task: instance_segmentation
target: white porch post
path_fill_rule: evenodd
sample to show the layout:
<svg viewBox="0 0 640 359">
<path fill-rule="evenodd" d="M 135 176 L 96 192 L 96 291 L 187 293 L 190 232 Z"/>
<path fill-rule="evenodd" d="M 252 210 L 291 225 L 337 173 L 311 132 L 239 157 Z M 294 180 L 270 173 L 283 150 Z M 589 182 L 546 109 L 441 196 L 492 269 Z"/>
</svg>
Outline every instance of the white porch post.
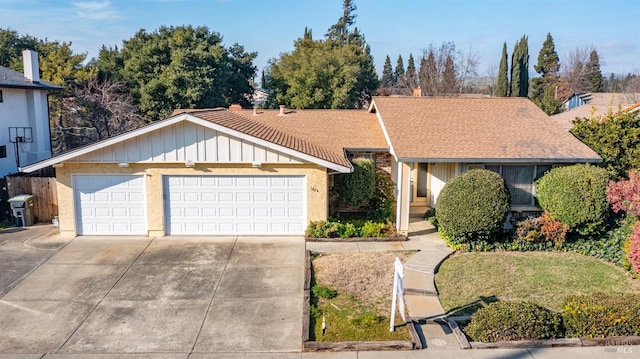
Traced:
<svg viewBox="0 0 640 359">
<path fill-rule="evenodd" d="M 409 228 L 409 218 L 410 196 L 411 196 L 410 189 L 411 171 L 409 163 L 399 162 L 397 164 L 398 169 L 397 172 L 397 186 L 398 190 L 397 197 L 396 226 L 398 231 L 402 234 L 408 234 Z"/>
</svg>

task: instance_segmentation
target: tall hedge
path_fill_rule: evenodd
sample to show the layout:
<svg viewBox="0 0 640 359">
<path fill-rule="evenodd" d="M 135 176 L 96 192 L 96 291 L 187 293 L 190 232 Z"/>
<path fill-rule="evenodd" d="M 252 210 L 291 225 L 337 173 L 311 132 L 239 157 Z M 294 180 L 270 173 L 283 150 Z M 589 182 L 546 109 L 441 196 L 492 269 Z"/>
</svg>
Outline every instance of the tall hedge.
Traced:
<svg viewBox="0 0 640 359">
<path fill-rule="evenodd" d="M 370 202 L 373 197 L 376 182 L 375 165 L 372 160 L 365 158 L 355 158 L 352 162 L 353 168 L 353 172 L 346 175 L 339 189 L 339 192 L 343 201 L 351 206 L 358 207 L 366 205 Z"/>
<path fill-rule="evenodd" d="M 609 177 L 608 171 L 602 168 L 585 164 L 555 168 L 548 172 L 536 182 L 536 195 L 542 208 L 548 212 L 556 219 L 569 226 L 572 231 L 583 235 L 587 235 L 601 230 L 609 217 L 609 205 L 607 201 L 606 193 Z"/>
<path fill-rule="evenodd" d="M 502 228 L 510 207 L 510 196 L 504 181 L 497 173 L 482 169 L 474 169 L 460 175 L 447 182 L 438 197 L 436 205 L 436 216 L 441 234 L 452 244 L 462 244 L 474 239 L 489 239 Z"/>
</svg>

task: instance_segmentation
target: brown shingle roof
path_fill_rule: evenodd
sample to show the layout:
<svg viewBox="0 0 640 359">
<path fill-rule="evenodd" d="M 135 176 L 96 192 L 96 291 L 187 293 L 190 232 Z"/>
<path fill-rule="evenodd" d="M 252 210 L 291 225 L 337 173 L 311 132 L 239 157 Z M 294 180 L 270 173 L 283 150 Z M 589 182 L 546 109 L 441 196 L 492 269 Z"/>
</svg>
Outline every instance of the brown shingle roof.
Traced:
<svg viewBox="0 0 640 359">
<path fill-rule="evenodd" d="M 389 136 L 395 155 L 401 159 L 426 159 L 438 161 L 450 161 L 462 160 L 483 162 L 496 161 L 506 162 L 510 161 L 519 162 L 524 161 L 567 162 L 600 161 L 600 157 L 593 151 L 561 127 L 530 101 L 524 98 L 457 98 L 399 97 L 375 97 L 373 107 L 378 113 Z"/>
<path fill-rule="evenodd" d="M 231 111 L 221 108 L 214 109 L 186 110 L 178 110 L 174 111 L 173 115 L 186 113 L 193 116 L 248 135 L 324 160 L 345 167 L 350 167 L 350 162 L 346 159 L 342 148 L 320 146 L 310 141 L 306 138 L 297 136 L 295 131 L 287 131 L 285 126 L 284 130 L 275 126 L 271 126 L 251 118 L 244 116 L 240 116 L 241 112 L 237 111 Z M 288 126 L 290 130 L 292 126 Z"/>
<path fill-rule="evenodd" d="M 337 153 L 343 153 L 343 149 L 368 149 L 385 151 L 389 149 L 376 116 L 364 110 L 331 110 L 312 109 L 308 110 L 287 110 L 285 116 L 278 116 L 280 110 L 259 110 L 255 116 L 251 110 L 234 112 L 242 117 L 271 127 L 303 139 L 309 142 Z"/>
</svg>

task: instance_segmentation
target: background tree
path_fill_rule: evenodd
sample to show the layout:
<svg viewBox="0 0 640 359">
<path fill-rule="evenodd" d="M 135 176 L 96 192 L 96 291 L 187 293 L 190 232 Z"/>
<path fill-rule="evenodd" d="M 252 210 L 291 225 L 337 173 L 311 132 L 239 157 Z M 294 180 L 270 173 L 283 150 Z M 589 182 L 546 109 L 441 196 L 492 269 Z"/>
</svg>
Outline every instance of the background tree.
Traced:
<svg viewBox="0 0 640 359">
<path fill-rule="evenodd" d="M 549 32 L 543 44 L 538 56 L 538 62 L 534 67 L 535 71 L 542 76 L 531 79 L 531 100 L 547 114 L 552 115 L 559 113 L 562 107 L 562 103 L 556 96 L 559 79 L 559 70 L 560 68 L 559 57 L 556 51 L 552 36 Z"/>
<path fill-rule="evenodd" d="M 587 62 L 584 67 L 584 76 L 590 92 L 604 92 L 604 79 L 600 70 L 599 57 L 596 50 L 592 49 L 589 56 L 589 60 Z"/>
<path fill-rule="evenodd" d="M 592 50 L 592 47 L 577 47 L 568 53 L 564 58 L 564 65 L 561 74 L 563 82 L 563 97 L 568 97 L 575 93 L 584 92 L 588 91 L 588 86 L 586 82 L 584 71 L 585 64 L 588 62 L 589 55 Z"/>
<path fill-rule="evenodd" d="M 403 82 L 405 76 L 405 72 L 403 60 L 402 55 L 398 55 L 397 61 L 396 62 L 396 66 L 394 72 L 394 82 L 397 87 L 401 82 Z"/>
<path fill-rule="evenodd" d="M 441 89 L 443 94 L 452 94 L 456 93 L 458 88 L 458 84 L 456 70 L 452 57 L 448 55 L 445 60 L 444 68 L 442 74 L 442 84 Z"/>
<path fill-rule="evenodd" d="M 343 5 L 343 14 L 337 23 L 329 28 L 325 40 L 314 40 L 309 37 L 295 40 L 293 52 L 282 54 L 279 58 L 271 60 L 267 72 L 268 79 L 266 88 L 272 91 L 272 104 L 282 104 L 296 108 L 361 108 L 367 105 L 378 86 L 378 81 L 369 47 L 366 43 L 364 37 L 356 27 L 352 32 L 349 27 L 354 24 L 355 14 L 353 14 L 355 7 L 352 1 L 345 1 Z"/>
<path fill-rule="evenodd" d="M 529 84 L 528 71 L 529 60 L 528 49 L 528 39 L 525 34 L 516 44 L 512 55 L 511 68 L 511 87 L 510 96 L 515 97 L 528 97 L 528 88 Z"/>
<path fill-rule="evenodd" d="M 423 95 L 437 96 L 442 95 L 449 95 L 460 92 L 467 78 L 476 74 L 477 62 L 477 56 L 471 51 L 464 53 L 456 49 L 455 43 L 451 42 L 443 42 L 438 48 L 432 44 L 423 51 L 419 73 L 419 82 Z"/>
<path fill-rule="evenodd" d="M 407 68 L 405 76 L 406 87 L 410 90 L 412 94 L 413 90 L 414 89 L 415 89 L 417 85 L 417 73 L 414 58 L 412 54 L 410 54 L 408 60 Z"/>
<path fill-rule="evenodd" d="M 98 67 L 106 64 L 101 73 L 104 78 L 110 78 L 117 81 L 126 80 L 132 96 L 145 116 L 154 120 L 166 117 L 175 109 L 226 106 L 232 103 L 238 103 L 246 107 L 251 105 L 248 99 L 254 89 L 250 84 L 258 69 L 251 63 L 258 54 L 245 52 L 242 46 L 235 44 L 226 49 L 222 44 L 222 38 L 218 33 L 210 32 L 208 28 L 187 26 L 173 27 L 162 26 L 153 32 L 149 33 L 142 29 L 131 38 L 123 42 L 122 49 L 102 49 L 97 60 Z"/>
<path fill-rule="evenodd" d="M 383 66 L 383 70 L 382 77 L 380 81 L 383 88 L 389 88 L 393 86 L 393 69 L 391 63 L 391 61 L 389 55 L 387 55 Z"/>
<path fill-rule="evenodd" d="M 500 97 L 504 97 L 509 96 L 508 70 L 507 46 L 505 41 L 503 47 L 498 73 L 497 85 L 496 96 Z"/>
</svg>

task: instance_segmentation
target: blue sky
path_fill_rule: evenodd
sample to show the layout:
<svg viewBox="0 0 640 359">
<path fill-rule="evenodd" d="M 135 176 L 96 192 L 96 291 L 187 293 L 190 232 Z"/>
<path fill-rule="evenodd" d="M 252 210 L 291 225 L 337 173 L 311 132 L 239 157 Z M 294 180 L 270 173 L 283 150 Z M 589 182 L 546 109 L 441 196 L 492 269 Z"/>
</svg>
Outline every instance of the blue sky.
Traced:
<svg viewBox="0 0 640 359">
<path fill-rule="evenodd" d="M 453 41 L 459 50 L 475 52 L 480 60 L 478 71 L 482 76 L 497 66 L 504 40 L 510 54 L 516 41 L 523 35 L 528 35 L 531 72 L 547 32 L 552 33 L 561 62 L 576 47 L 595 47 L 599 54 L 603 73 L 640 73 L 640 0 L 357 0 L 356 23 L 370 45 L 379 75 L 386 55 L 390 55 L 393 65 L 400 53 L 406 61 L 410 52 L 418 59 L 423 50 L 431 44 L 438 45 L 446 41 Z M 152 31 L 162 25 L 203 25 L 222 35 L 226 45 L 238 42 L 247 50 L 259 52 L 255 64 L 260 68 L 266 66 L 268 60 L 293 49 L 293 41 L 301 36 L 305 27 L 312 28 L 315 39 L 321 37 L 342 13 L 342 0 L 71 0 L 0 0 L 0 27 L 51 40 L 71 41 L 73 50 L 94 57 L 103 44 L 109 46 L 119 45 L 141 28 Z"/>
</svg>

